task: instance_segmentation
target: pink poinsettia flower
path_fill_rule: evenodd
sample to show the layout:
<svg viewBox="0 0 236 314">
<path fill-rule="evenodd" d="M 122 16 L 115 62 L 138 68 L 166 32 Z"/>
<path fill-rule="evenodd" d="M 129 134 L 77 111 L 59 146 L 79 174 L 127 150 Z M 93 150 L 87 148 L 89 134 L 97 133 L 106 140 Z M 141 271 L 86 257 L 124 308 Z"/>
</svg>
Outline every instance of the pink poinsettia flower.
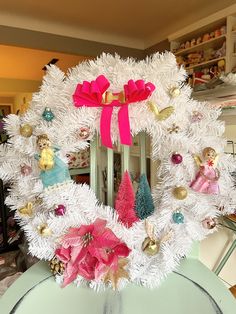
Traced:
<svg viewBox="0 0 236 314">
<path fill-rule="evenodd" d="M 92 225 L 83 225 L 78 228 L 70 228 L 67 234 L 63 238 L 61 242 L 61 247 L 54 252 L 58 259 L 62 261 L 65 265 L 64 279 L 63 286 L 67 285 L 74 280 L 80 275 L 88 280 L 97 279 L 101 277 L 108 267 L 112 268 L 116 270 L 118 266 L 118 259 L 121 257 L 128 257 L 130 250 L 125 243 L 121 242 L 109 228 L 106 228 L 106 221 L 101 219 L 97 219 Z"/>
</svg>

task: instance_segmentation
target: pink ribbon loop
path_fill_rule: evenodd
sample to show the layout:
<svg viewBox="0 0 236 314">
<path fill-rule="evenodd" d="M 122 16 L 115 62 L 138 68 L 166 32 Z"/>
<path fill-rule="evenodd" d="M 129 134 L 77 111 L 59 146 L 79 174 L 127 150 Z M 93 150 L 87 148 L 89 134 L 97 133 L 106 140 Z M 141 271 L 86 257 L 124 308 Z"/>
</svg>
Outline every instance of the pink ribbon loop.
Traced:
<svg viewBox="0 0 236 314">
<path fill-rule="evenodd" d="M 100 131 L 102 144 L 108 148 L 112 148 L 111 129 L 111 122 L 113 110 L 114 107 L 120 107 L 118 114 L 118 122 L 121 144 L 130 145 L 132 144 L 128 108 L 129 104 L 145 100 L 150 96 L 155 89 L 155 85 L 150 82 L 146 83 L 142 80 L 132 81 L 134 80 L 129 80 L 127 84 L 124 85 L 124 94 L 125 102 L 118 100 L 122 98 L 122 92 L 109 95 L 111 100 L 109 103 L 105 102 L 107 90 L 111 85 L 104 75 L 99 75 L 96 80 L 89 82 L 84 80 L 83 84 L 78 83 L 73 97 L 74 105 L 77 107 L 87 106 L 85 107 L 103 107 L 100 120 Z"/>
</svg>

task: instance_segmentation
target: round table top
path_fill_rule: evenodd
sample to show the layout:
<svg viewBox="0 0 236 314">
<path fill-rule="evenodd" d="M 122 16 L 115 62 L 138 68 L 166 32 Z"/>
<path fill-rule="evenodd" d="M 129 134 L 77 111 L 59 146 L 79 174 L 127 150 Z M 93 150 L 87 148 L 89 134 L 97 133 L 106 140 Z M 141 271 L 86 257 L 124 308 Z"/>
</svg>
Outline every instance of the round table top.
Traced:
<svg viewBox="0 0 236 314">
<path fill-rule="evenodd" d="M 146 288 L 131 285 L 119 292 L 111 290 L 107 290 L 99 293 L 85 287 L 76 287 L 72 284 L 63 289 L 58 286 L 48 269 L 47 263 L 39 262 L 22 275 L 6 292 L 0 300 L 0 314 L 47 314 L 51 313 L 64 314 L 133 314 L 131 313 L 140 314 L 201 314 L 236 314 L 236 301 L 215 274 L 210 271 L 198 261 L 193 259 L 184 259 L 177 271 L 169 275 L 160 287 L 156 289 L 150 290 Z"/>
<path fill-rule="evenodd" d="M 227 216 L 225 217 L 236 223 L 236 214 L 232 214 Z"/>
</svg>

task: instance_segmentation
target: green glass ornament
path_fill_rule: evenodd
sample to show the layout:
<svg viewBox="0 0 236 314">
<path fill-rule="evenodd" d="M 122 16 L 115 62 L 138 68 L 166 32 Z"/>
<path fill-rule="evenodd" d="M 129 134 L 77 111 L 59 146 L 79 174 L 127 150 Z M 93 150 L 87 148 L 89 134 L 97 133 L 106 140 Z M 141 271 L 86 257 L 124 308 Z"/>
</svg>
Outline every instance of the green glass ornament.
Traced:
<svg viewBox="0 0 236 314">
<path fill-rule="evenodd" d="M 178 224 L 180 224 L 184 223 L 184 215 L 180 212 L 179 211 L 175 211 L 172 216 L 173 221 Z"/>
<path fill-rule="evenodd" d="M 51 122 L 54 118 L 55 116 L 49 107 L 45 107 L 44 111 L 42 115 L 43 119 L 49 122 Z"/>
</svg>

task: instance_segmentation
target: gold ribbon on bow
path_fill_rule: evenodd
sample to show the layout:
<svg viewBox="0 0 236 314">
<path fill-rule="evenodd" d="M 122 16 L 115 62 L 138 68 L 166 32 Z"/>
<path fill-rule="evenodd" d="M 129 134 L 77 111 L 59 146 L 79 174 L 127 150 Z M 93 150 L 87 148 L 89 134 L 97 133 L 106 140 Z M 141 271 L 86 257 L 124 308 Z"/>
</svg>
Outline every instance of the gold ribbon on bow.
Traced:
<svg viewBox="0 0 236 314">
<path fill-rule="evenodd" d="M 112 101 L 116 100 L 123 104 L 124 103 L 126 102 L 124 91 L 122 91 L 118 93 L 113 94 L 112 92 L 106 91 L 103 95 L 103 103 L 104 105 L 108 105 L 108 104 L 112 103 Z"/>
</svg>

